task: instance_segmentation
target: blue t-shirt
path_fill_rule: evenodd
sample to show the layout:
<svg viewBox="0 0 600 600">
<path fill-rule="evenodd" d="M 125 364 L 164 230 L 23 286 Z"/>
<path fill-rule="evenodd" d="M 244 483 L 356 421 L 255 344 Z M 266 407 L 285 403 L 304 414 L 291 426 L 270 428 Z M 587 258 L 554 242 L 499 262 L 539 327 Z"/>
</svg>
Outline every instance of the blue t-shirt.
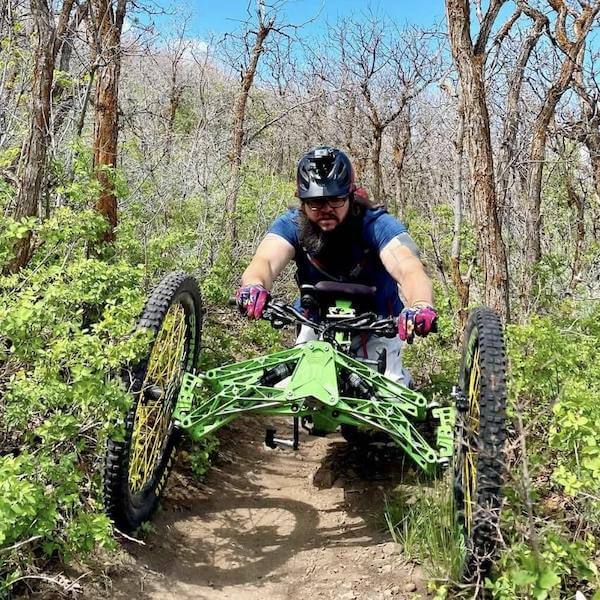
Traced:
<svg viewBox="0 0 600 600">
<path fill-rule="evenodd" d="M 377 287 L 375 308 L 380 317 L 399 316 L 403 306 L 398 294 L 397 283 L 386 270 L 379 257 L 380 251 L 395 237 L 407 231 L 406 227 L 382 209 L 366 209 L 362 219 L 361 238 L 352 241 L 349 249 L 357 272 L 355 276 L 348 278 L 350 282 Z M 299 227 L 297 219 L 300 209 L 291 209 L 282 215 L 271 225 L 269 232 L 285 239 L 294 247 L 299 285 L 306 284 L 315 284 L 319 281 L 330 279 L 310 261 L 306 251 L 299 242 Z"/>
</svg>

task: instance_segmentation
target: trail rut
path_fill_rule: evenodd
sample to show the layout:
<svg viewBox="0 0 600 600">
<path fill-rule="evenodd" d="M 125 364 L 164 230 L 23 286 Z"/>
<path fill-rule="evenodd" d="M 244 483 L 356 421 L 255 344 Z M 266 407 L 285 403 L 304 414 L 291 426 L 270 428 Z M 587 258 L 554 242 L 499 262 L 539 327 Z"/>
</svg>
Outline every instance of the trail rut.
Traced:
<svg viewBox="0 0 600 600">
<path fill-rule="evenodd" d="M 145 546 L 127 542 L 128 563 L 112 581 L 112 598 L 239 600 L 317 598 L 346 600 L 426 597 L 423 579 L 418 567 L 404 559 L 398 546 L 392 542 L 383 520 L 384 495 L 397 485 L 401 476 L 401 466 L 396 457 L 362 456 L 338 436 L 322 438 L 301 434 L 301 445 L 298 453 L 285 449 L 270 450 L 263 445 L 264 422 L 249 420 L 239 422 L 225 432 L 218 459 L 203 483 L 196 482 L 181 468 L 173 473 L 166 491 L 162 510 L 154 519 Z M 289 422 L 277 422 L 278 435 L 290 433 Z"/>
</svg>

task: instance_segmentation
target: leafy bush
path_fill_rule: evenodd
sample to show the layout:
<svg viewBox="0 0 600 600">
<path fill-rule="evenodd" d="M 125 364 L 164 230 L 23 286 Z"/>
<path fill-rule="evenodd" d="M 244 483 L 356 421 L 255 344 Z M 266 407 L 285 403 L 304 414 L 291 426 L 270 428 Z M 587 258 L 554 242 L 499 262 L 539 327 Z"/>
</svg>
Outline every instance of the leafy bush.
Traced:
<svg viewBox="0 0 600 600">
<path fill-rule="evenodd" d="M 600 304 L 567 302 L 554 307 L 551 314 L 533 317 L 526 323 L 507 327 L 507 348 L 509 359 L 509 428 L 510 432 L 508 473 L 510 477 L 505 487 L 506 502 L 502 515 L 502 528 L 505 544 L 495 571 L 485 584 L 492 597 L 504 600 L 535 599 L 539 600 L 572 597 L 578 589 L 587 596 L 600 586 L 596 540 L 600 531 L 600 453 L 597 430 L 600 419 Z M 458 597 L 461 593 L 443 581 L 444 576 L 452 580 L 456 575 L 456 566 L 440 548 L 452 547 L 451 522 L 448 517 L 447 496 L 437 494 L 435 489 L 421 495 L 420 502 L 412 502 L 410 492 L 400 491 L 387 501 L 386 516 L 394 534 L 413 558 L 428 563 L 429 572 L 443 582 L 431 582 L 438 598 Z M 406 352 L 406 363 L 415 367 L 428 394 L 438 392 L 443 398 L 445 391 L 418 369 L 420 364 L 437 364 L 440 371 L 432 376 L 452 380 L 459 358 L 446 332 L 435 345 L 419 344 Z M 524 459 L 518 443 L 517 413 L 522 419 L 530 480 L 523 478 L 522 466 Z M 528 515 L 526 492 L 533 503 L 533 515 Z M 450 317 L 446 317 L 449 330 L 453 327 Z"/>
<path fill-rule="evenodd" d="M 0 458 L 0 545 L 9 549 L 0 555 L 0 576 L 6 579 L 5 587 L 28 569 L 27 552 L 31 552 L 39 559 L 83 555 L 97 546 L 112 546 L 110 521 L 103 513 L 100 498 L 100 478 L 106 437 L 129 402 L 129 396 L 122 387 L 119 372 L 122 365 L 140 355 L 147 343 L 147 335 L 131 333 L 144 300 L 141 285 L 142 270 L 118 260 L 104 262 L 87 256 L 87 245 L 96 240 L 104 225 L 103 219 L 93 211 L 75 213 L 69 209 L 59 209 L 43 224 L 34 226 L 33 244 L 37 249 L 29 265 L 17 275 L 0 276 L 0 438 L 3 454 Z M 0 232 L 0 257 L 10 259 L 14 240 L 25 226 L 6 220 Z"/>
<path fill-rule="evenodd" d="M 208 436 L 192 444 L 192 451 L 190 455 L 190 464 L 193 474 L 200 479 L 204 477 L 210 466 L 211 459 L 217 451 L 219 447 L 219 441 L 217 437 L 213 435 L 208 435 Z"/>
<path fill-rule="evenodd" d="M 513 325 L 508 328 L 508 348 L 511 368 L 510 391 L 511 410 L 521 414 L 524 432 L 516 431 L 514 435 L 525 435 L 531 482 L 524 481 L 521 475 L 522 454 L 513 454 L 509 472 L 514 476 L 507 486 L 508 504 L 503 513 L 503 530 L 508 545 L 501 557 L 496 578 L 487 584 L 494 597 L 509 600 L 520 598 L 561 598 L 571 596 L 577 591 L 594 591 L 600 583 L 594 539 L 600 531 L 600 499 L 597 492 L 600 486 L 600 454 L 598 447 L 597 424 L 600 418 L 600 353 L 598 349 L 600 305 L 568 302 L 556 307 L 551 315 L 533 317 L 525 325 Z M 528 518 L 525 503 L 526 490 L 534 503 L 534 513 Z"/>
<path fill-rule="evenodd" d="M 493 593 L 493 597 L 502 600 L 530 599 L 541 600 L 571 597 L 575 590 L 584 591 L 594 591 L 599 583 L 598 569 L 591 557 L 595 549 L 595 542 L 591 536 L 587 536 L 585 540 L 574 542 L 561 535 L 549 530 L 541 538 L 541 547 L 537 549 L 537 555 L 530 545 L 520 541 L 512 545 L 509 552 L 504 553 L 498 565 L 500 574 L 492 581 L 486 582 L 486 588 Z M 597 600 L 597 594 L 592 597 Z M 567 590 L 572 591 L 569 596 Z"/>
<path fill-rule="evenodd" d="M 598 445 L 597 424 L 600 420 L 600 351 L 598 344 L 600 337 L 600 305 L 581 306 L 566 302 L 553 316 L 533 317 L 527 325 L 509 327 L 509 351 L 511 366 L 511 396 L 513 401 L 523 412 L 526 426 L 535 425 L 534 432 L 543 434 L 530 440 L 532 449 L 543 454 L 542 464 L 544 469 L 552 467 L 552 480 L 568 494 L 584 502 L 598 502 L 596 494 L 600 486 L 600 449 Z"/>
</svg>

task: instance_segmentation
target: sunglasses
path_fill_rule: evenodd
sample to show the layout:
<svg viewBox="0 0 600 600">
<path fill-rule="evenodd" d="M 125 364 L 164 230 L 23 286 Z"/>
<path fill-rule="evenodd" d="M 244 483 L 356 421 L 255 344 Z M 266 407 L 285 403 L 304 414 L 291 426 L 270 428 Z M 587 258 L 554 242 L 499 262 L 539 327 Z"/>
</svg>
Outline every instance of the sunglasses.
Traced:
<svg viewBox="0 0 600 600">
<path fill-rule="evenodd" d="M 330 198 L 316 199 L 308 199 L 303 202 L 308 206 L 310 210 L 315 211 L 322 210 L 326 204 L 331 208 L 335 209 L 340 208 L 345 204 L 348 198 L 346 197 L 328 197 Z"/>
</svg>

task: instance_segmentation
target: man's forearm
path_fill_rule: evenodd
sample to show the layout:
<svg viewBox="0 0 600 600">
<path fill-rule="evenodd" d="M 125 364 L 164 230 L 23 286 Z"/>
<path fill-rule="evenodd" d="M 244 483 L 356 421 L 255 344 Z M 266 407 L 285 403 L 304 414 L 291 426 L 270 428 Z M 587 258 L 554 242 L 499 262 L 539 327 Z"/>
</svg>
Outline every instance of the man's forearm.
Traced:
<svg viewBox="0 0 600 600">
<path fill-rule="evenodd" d="M 396 240 L 392 240 L 380 255 L 385 268 L 398 283 L 407 306 L 413 306 L 417 304 L 424 304 L 433 305 L 433 295 L 431 279 L 426 274 L 423 264 L 412 249 L 400 243 Z"/>
<path fill-rule="evenodd" d="M 242 285 L 259 284 L 269 290 L 271 289 L 273 281 L 273 276 L 269 262 L 265 259 L 261 257 L 254 257 L 251 262 L 242 275 L 241 280 Z"/>
<path fill-rule="evenodd" d="M 410 277 L 404 277 L 401 287 L 402 295 L 404 296 L 407 306 L 413 307 L 420 304 L 433 306 L 433 293 L 431 281 L 424 271 L 422 267 L 412 270 Z"/>
</svg>

